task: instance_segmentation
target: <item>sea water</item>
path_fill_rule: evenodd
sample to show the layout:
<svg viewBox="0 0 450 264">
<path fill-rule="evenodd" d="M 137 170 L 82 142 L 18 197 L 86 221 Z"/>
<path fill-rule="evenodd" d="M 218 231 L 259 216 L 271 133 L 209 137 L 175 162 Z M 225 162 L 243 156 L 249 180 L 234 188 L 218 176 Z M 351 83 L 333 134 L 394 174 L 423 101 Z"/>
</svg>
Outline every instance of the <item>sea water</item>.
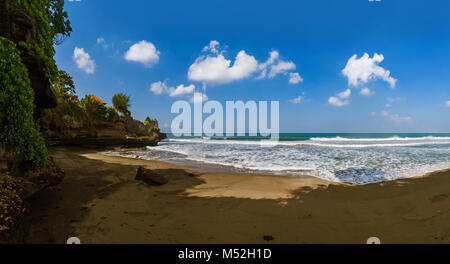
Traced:
<svg viewBox="0 0 450 264">
<path fill-rule="evenodd" d="M 139 150 L 118 154 L 139 158 L 165 161 L 179 163 L 192 163 L 236 169 L 236 170 L 275 174 L 290 176 L 311 176 L 335 182 L 347 182 L 357 184 L 365 184 L 423 175 L 429 172 L 450 168 L 450 134 L 299 134 L 288 133 L 280 135 L 280 141 L 276 144 L 260 137 L 187 137 L 179 138 L 171 136 L 154 147 L 149 147 L 145 150 Z"/>
</svg>

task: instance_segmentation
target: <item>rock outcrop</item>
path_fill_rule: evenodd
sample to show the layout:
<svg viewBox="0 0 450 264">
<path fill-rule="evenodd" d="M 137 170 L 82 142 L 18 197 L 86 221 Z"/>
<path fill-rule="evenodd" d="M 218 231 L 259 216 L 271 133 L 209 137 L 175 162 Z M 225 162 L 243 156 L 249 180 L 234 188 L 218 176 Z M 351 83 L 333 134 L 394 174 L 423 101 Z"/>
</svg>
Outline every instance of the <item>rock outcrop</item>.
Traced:
<svg viewBox="0 0 450 264">
<path fill-rule="evenodd" d="M 165 134 L 153 129 L 148 125 L 144 125 L 141 121 L 130 119 L 113 122 L 100 122 L 94 125 L 90 125 L 86 122 L 82 120 L 76 120 L 69 116 L 65 116 L 66 121 L 62 123 L 47 119 L 40 122 L 43 134 L 49 146 L 76 146 L 95 149 L 119 147 L 124 148 L 137 148 L 149 146 L 155 146 L 162 140 L 166 138 Z"/>
<path fill-rule="evenodd" d="M 136 178 L 134 179 L 142 181 L 151 186 L 159 186 L 164 185 L 168 183 L 168 180 L 163 176 L 156 173 L 151 170 L 145 169 L 145 168 L 141 166 L 137 168 Z"/>
</svg>

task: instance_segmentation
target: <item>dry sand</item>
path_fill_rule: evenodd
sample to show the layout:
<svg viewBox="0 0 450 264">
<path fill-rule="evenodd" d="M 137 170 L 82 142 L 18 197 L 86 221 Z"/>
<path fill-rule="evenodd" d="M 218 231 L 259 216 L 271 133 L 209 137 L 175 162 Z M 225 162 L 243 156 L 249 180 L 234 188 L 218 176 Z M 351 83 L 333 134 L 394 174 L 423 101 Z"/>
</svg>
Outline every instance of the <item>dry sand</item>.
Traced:
<svg viewBox="0 0 450 264">
<path fill-rule="evenodd" d="M 334 184 L 311 177 L 297 178 L 277 176 L 247 175 L 223 172 L 200 172 L 194 168 L 179 166 L 161 162 L 112 157 L 81 149 L 60 147 L 52 149 L 51 153 L 57 164 L 65 170 L 66 178 L 61 185 L 42 192 L 32 200 L 32 227 L 26 243 L 63 243 L 71 236 L 79 237 L 82 243 L 365 243 L 369 237 L 378 236 L 383 243 L 450 243 L 450 171 L 437 172 L 426 176 L 384 183 L 356 186 L 345 184 Z M 167 177 L 170 182 L 163 186 L 153 187 L 134 180 L 137 166 L 143 166 Z M 264 236 L 274 237 L 271 241 L 264 240 Z"/>
</svg>

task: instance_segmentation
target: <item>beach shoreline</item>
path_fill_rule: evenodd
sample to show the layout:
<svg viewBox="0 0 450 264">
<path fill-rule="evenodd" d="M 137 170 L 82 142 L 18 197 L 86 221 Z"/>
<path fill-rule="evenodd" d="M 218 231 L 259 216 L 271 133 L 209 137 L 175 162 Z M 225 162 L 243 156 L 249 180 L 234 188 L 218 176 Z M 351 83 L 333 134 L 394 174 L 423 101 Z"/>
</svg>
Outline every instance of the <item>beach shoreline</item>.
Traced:
<svg viewBox="0 0 450 264">
<path fill-rule="evenodd" d="M 64 243 L 67 238 L 73 236 L 79 237 L 83 243 L 365 243 L 369 237 L 379 237 L 383 243 L 450 243 L 450 170 L 438 171 L 419 177 L 362 185 L 335 183 L 311 177 L 291 177 L 234 173 L 219 171 L 200 171 L 191 166 L 177 165 L 160 161 L 153 161 L 103 155 L 97 151 L 71 147 L 50 148 L 50 153 L 56 162 L 66 173 L 66 178 L 61 185 L 44 191 L 31 200 L 31 212 L 32 226 L 26 243 Z M 167 178 L 168 184 L 156 187 L 135 180 L 136 170 L 140 165 Z M 273 237 L 269 242 L 263 238 Z"/>
</svg>

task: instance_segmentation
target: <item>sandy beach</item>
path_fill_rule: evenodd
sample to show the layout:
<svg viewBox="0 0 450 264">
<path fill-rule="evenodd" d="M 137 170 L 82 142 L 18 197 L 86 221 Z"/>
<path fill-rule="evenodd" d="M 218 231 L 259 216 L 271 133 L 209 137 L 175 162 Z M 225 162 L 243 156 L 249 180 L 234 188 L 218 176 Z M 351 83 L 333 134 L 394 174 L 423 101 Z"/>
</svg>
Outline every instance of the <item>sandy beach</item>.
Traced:
<svg viewBox="0 0 450 264">
<path fill-rule="evenodd" d="M 62 184 L 39 193 L 31 202 L 31 229 L 26 243 L 65 243 L 68 237 L 76 236 L 84 243 L 365 243 L 369 237 L 379 237 L 383 243 L 450 243 L 450 171 L 441 171 L 420 177 L 359 186 L 333 183 L 310 177 L 292 177 L 238 174 L 226 172 L 202 172 L 192 167 L 174 165 L 168 163 L 106 156 L 97 152 L 76 148 L 58 147 L 49 150 L 57 165 L 65 171 L 66 177 Z M 155 187 L 135 180 L 137 166 L 142 166 L 166 177 L 169 181 L 166 185 Z"/>
</svg>

